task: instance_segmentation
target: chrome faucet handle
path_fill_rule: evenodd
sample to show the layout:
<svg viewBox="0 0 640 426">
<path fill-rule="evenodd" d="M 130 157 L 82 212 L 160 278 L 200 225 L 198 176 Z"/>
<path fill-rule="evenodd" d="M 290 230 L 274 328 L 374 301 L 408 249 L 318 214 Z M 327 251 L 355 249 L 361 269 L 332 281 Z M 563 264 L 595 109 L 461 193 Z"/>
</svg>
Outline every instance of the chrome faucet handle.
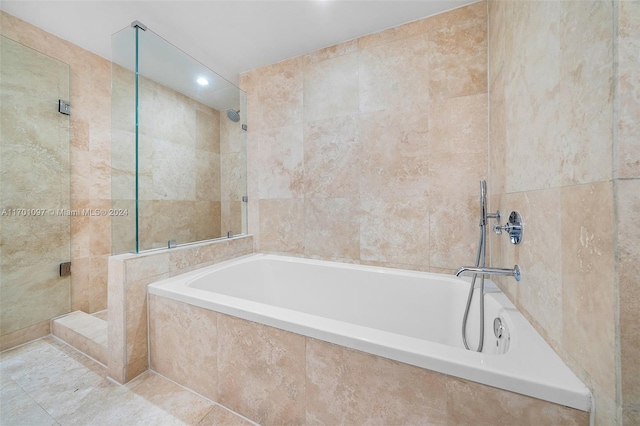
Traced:
<svg viewBox="0 0 640 426">
<path fill-rule="evenodd" d="M 511 244 L 520 244 L 522 240 L 523 234 L 523 225 L 522 217 L 519 212 L 513 210 L 509 216 L 508 223 L 504 225 L 500 225 L 498 219 L 498 223 L 494 224 L 493 228 L 494 232 L 498 235 L 502 234 L 502 231 L 506 231 L 509 235 Z"/>
</svg>

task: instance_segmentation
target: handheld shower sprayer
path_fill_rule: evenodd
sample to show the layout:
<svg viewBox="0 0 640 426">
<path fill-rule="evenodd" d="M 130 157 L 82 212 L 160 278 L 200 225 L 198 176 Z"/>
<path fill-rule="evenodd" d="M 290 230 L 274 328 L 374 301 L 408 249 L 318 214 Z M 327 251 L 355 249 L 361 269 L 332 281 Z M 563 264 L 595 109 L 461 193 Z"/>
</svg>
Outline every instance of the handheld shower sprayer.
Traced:
<svg viewBox="0 0 640 426">
<path fill-rule="evenodd" d="M 480 200 L 481 213 L 480 218 L 480 226 L 482 226 L 486 225 L 487 216 L 486 203 L 486 181 L 481 179 L 480 186 L 481 191 Z"/>
</svg>

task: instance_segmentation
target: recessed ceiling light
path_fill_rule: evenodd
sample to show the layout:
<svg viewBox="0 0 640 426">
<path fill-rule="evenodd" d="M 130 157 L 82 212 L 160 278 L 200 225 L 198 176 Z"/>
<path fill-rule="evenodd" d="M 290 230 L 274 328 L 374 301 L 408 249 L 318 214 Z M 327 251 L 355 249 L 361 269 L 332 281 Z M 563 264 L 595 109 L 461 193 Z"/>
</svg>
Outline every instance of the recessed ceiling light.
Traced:
<svg viewBox="0 0 640 426">
<path fill-rule="evenodd" d="M 199 85 L 206 86 L 210 83 L 209 82 L 206 78 L 202 77 L 200 77 L 196 80 Z"/>
</svg>

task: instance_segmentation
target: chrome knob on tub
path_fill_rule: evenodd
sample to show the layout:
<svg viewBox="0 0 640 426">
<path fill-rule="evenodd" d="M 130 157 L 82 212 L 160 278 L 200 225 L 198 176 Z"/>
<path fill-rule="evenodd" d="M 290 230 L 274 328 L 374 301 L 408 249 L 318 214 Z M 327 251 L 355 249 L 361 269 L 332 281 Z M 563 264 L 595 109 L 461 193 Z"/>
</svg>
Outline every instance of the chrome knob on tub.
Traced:
<svg viewBox="0 0 640 426">
<path fill-rule="evenodd" d="M 508 223 L 504 225 L 499 225 L 499 215 L 498 218 L 498 223 L 494 224 L 493 229 L 496 234 L 500 235 L 504 231 L 508 232 L 511 244 L 520 244 L 522 240 L 523 234 L 523 225 L 522 217 L 518 211 L 512 211 L 508 219 Z"/>
</svg>

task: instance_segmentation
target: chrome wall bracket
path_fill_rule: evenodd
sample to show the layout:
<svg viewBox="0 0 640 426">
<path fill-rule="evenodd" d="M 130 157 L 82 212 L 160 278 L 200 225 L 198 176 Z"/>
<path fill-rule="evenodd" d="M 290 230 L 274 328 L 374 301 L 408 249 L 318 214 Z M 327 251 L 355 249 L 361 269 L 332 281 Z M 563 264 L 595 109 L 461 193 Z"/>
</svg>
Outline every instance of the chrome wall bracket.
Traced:
<svg viewBox="0 0 640 426">
<path fill-rule="evenodd" d="M 523 222 L 522 217 L 518 211 L 512 211 L 509 216 L 508 223 L 504 225 L 500 225 L 500 214 L 498 211 L 497 215 L 498 223 L 494 224 L 493 229 L 496 234 L 499 235 L 504 231 L 508 233 L 511 243 L 516 245 L 521 243 L 523 236 Z"/>
</svg>

